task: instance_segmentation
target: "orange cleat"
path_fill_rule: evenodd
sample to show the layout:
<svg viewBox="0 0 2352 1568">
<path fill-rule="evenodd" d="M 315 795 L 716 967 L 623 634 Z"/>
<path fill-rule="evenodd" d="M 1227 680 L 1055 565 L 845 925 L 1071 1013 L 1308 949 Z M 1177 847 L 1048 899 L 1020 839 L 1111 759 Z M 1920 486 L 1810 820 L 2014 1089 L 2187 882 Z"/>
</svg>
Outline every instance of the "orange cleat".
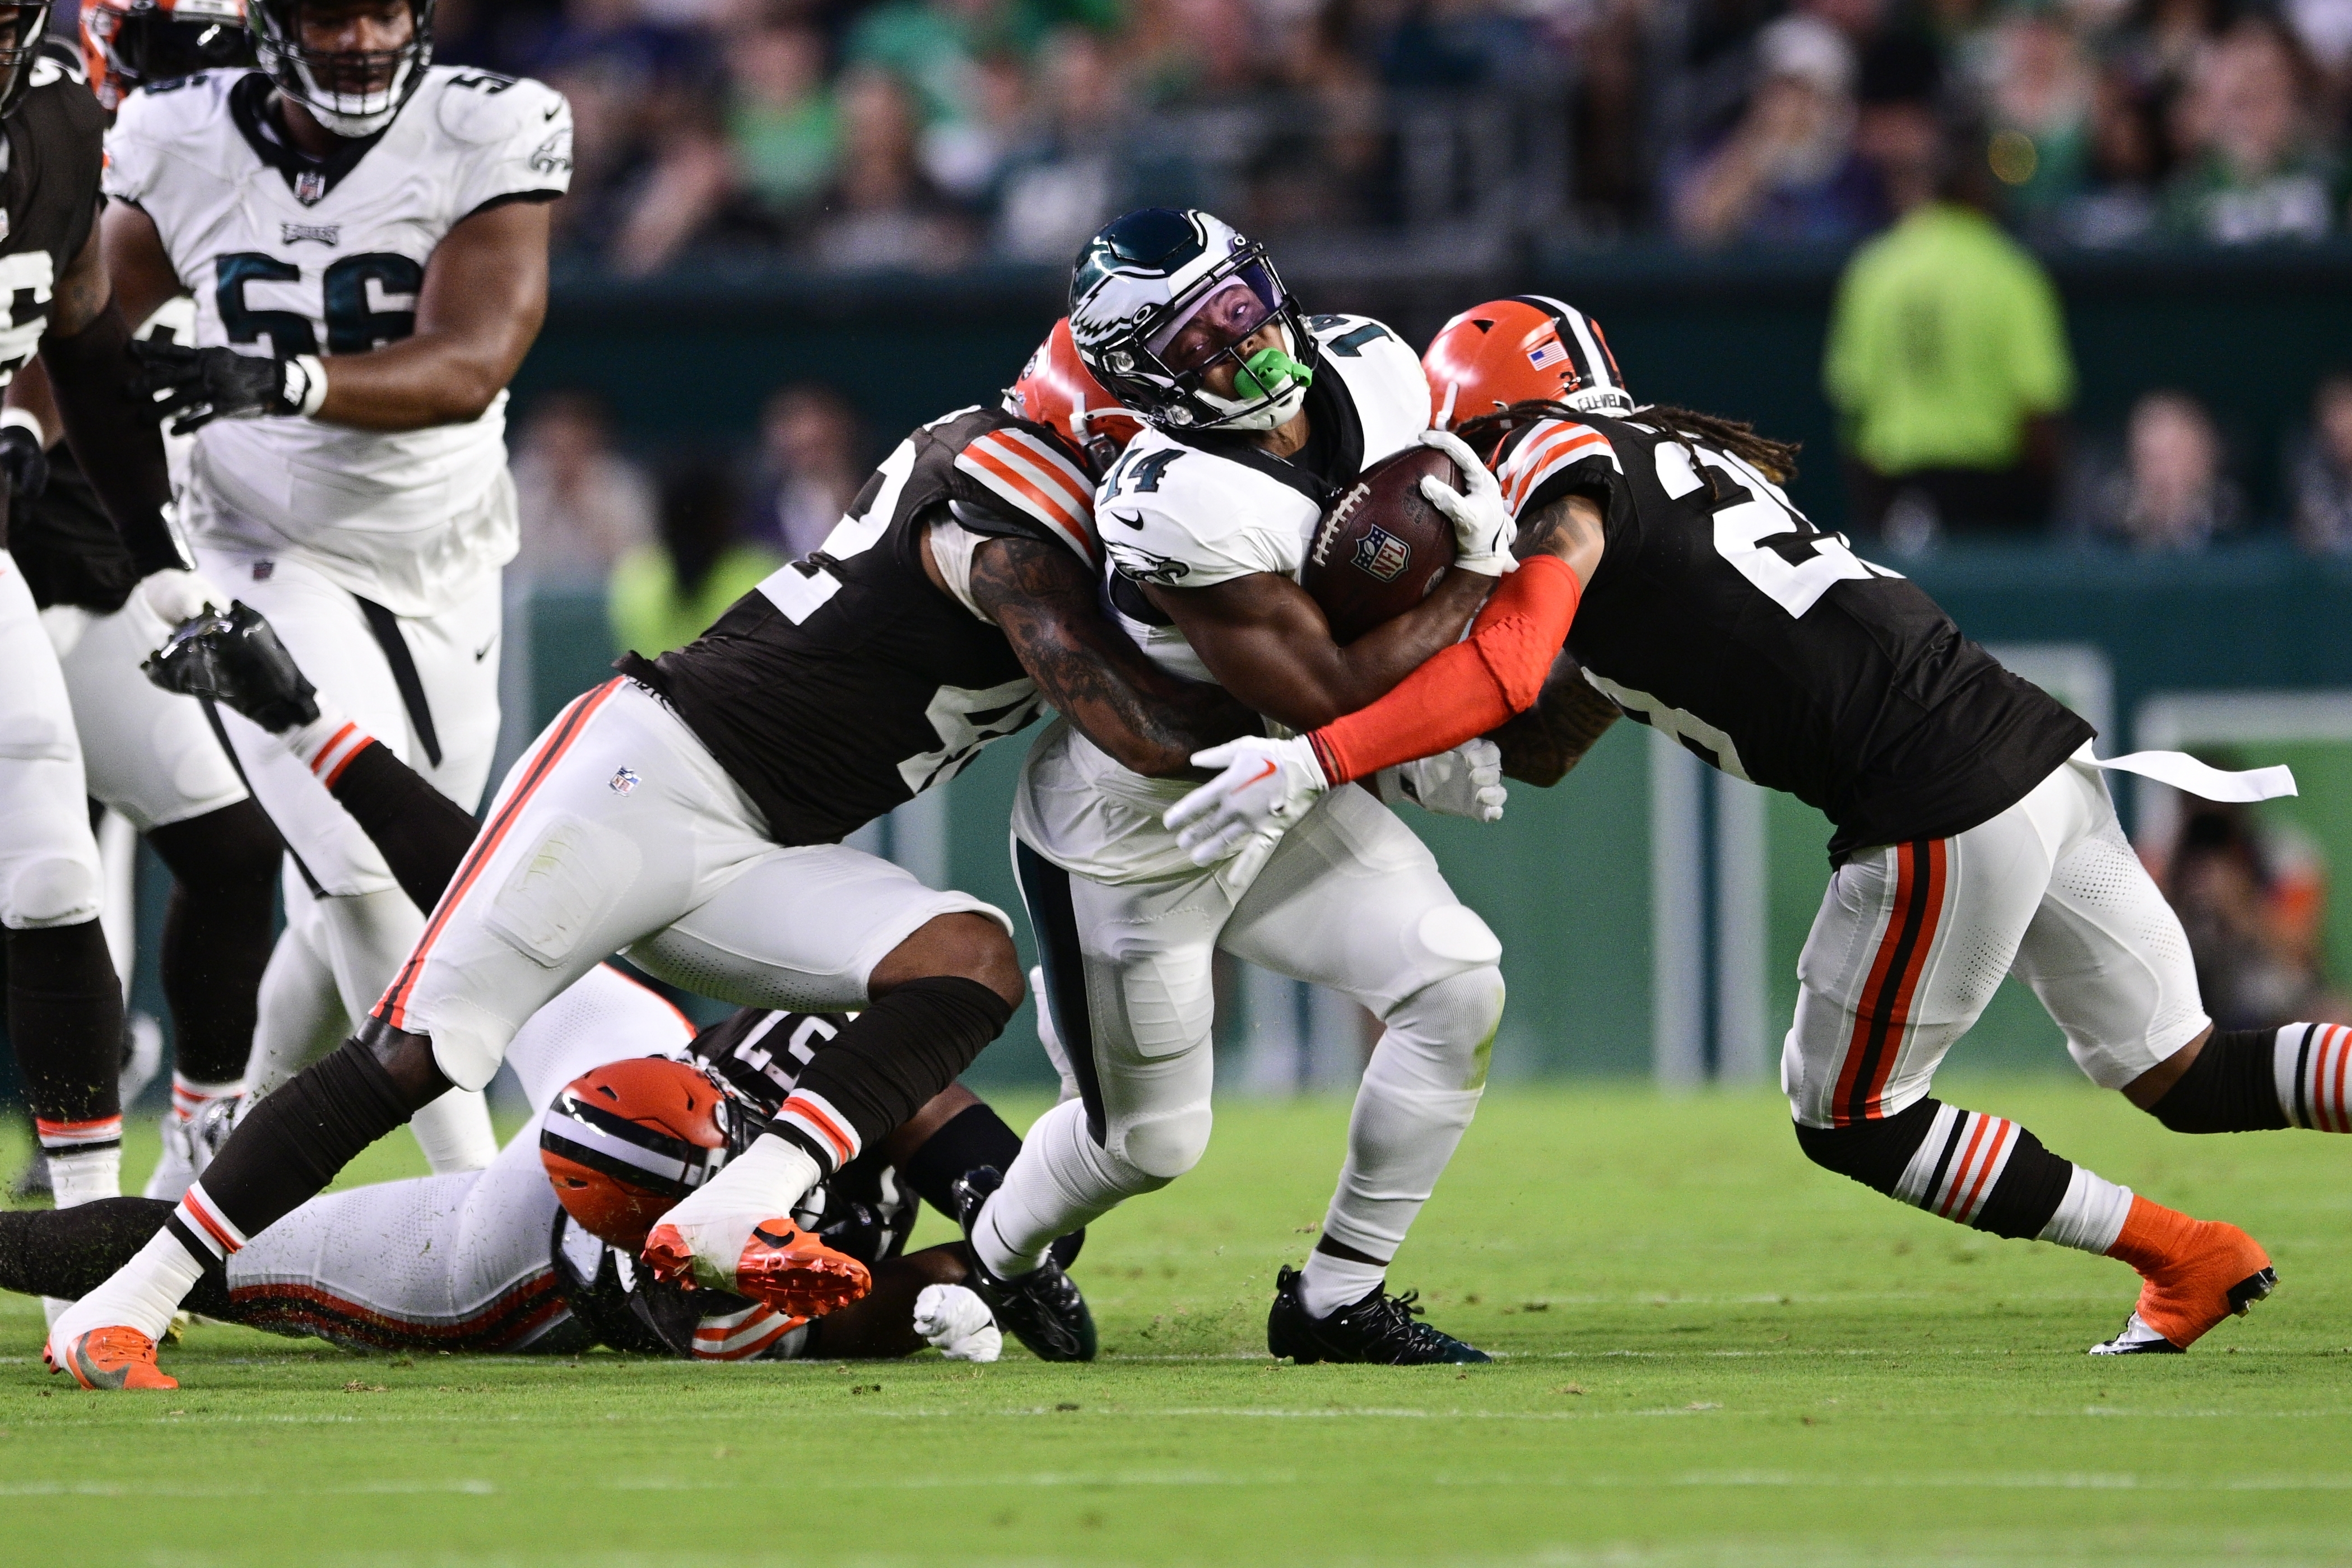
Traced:
<svg viewBox="0 0 2352 1568">
<path fill-rule="evenodd" d="M 656 1279 L 690 1288 L 698 1285 L 738 1294 L 791 1317 L 817 1318 L 863 1298 L 871 1288 L 871 1276 L 864 1262 L 829 1247 L 785 1218 L 772 1218 L 751 1227 L 730 1270 L 716 1269 L 709 1258 L 698 1255 L 680 1228 L 668 1222 L 656 1226 L 648 1237 L 641 1257 Z"/>
<path fill-rule="evenodd" d="M 128 1326 L 111 1325 L 79 1333 L 64 1344 L 61 1362 L 56 1346 L 44 1346 L 44 1360 L 52 1374 L 68 1371 L 81 1387 L 95 1390 L 170 1390 L 179 1388 L 178 1382 L 157 1368 L 155 1345 L 146 1335 Z"/>
<path fill-rule="evenodd" d="M 2130 1263 L 2142 1274 L 2144 1284 L 2135 1311 L 2117 1338 L 2095 1348 L 2094 1354 L 2182 1352 L 2229 1315 L 2242 1315 L 2276 1288 L 2277 1278 L 2263 1249 L 2243 1230 L 2226 1222 L 2200 1220 L 2135 1196 L 2121 1233 L 2107 1255 Z"/>
</svg>

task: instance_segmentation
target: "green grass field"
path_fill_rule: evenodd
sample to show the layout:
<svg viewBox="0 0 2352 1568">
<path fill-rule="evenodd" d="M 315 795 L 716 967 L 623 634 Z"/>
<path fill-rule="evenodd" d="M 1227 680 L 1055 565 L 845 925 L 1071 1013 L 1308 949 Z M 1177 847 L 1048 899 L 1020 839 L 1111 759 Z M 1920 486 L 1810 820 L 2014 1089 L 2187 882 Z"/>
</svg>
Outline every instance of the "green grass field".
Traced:
<svg viewBox="0 0 2352 1568">
<path fill-rule="evenodd" d="M 1769 1094 L 1665 1100 L 1634 1089 L 1496 1092 L 1393 1276 L 1422 1290 L 1435 1321 L 1499 1354 L 1492 1367 L 1397 1371 L 1276 1365 L 1261 1353 L 1273 1270 L 1307 1246 L 1339 1157 L 1343 1104 L 1224 1105 L 1211 1156 L 1193 1176 L 1099 1226 L 1077 1270 L 1103 1325 L 1104 1360 L 1075 1370 L 1029 1361 L 700 1367 L 600 1354 L 569 1360 L 355 1357 L 308 1343 L 203 1326 L 166 1356 L 178 1394 L 91 1396 L 41 1371 L 37 1305 L 0 1298 L 0 1563 L 478 1564 L 824 1563 L 1679 1563 L 2352 1562 L 2352 1197 L 2343 1144 L 2310 1133 L 2189 1140 L 2090 1090 L 2039 1080 L 1948 1085 L 1948 1098 L 2022 1118 L 2054 1148 L 2171 1204 L 2243 1222 L 2271 1248 L 2283 1288 L 2250 1319 L 2224 1324 L 2187 1357 L 2094 1362 L 2080 1353 L 2119 1323 L 2136 1287 L 2125 1267 L 2040 1245 L 1994 1240 L 1901 1207 L 1803 1163 Z M 387 1143 L 361 1175 L 396 1175 L 414 1153 Z"/>
</svg>

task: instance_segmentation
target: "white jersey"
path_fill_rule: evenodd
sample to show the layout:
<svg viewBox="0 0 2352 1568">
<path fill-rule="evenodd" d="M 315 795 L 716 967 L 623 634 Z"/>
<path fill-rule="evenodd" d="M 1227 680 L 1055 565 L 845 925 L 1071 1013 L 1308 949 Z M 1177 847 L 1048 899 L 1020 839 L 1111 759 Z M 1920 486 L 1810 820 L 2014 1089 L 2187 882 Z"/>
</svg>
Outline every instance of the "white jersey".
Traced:
<svg viewBox="0 0 2352 1568">
<path fill-rule="evenodd" d="M 153 219 L 176 275 L 195 298 L 195 342 L 262 355 L 360 354 L 410 336 L 427 265 L 440 240 L 462 219 L 506 200 L 552 200 L 569 188 L 572 120 L 564 98 L 541 84 L 477 71 L 435 67 L 391 127 L 373 141 L 349 141 L 328 164 L 313 164 L 285 148 L 269 109 L 273 88 L 260 73 L 210 73 L 130 95 L 108 140 L 107 195 L 137 206 Z M 516 545 L 511 507 L 484 504 L 505 480 L 504 392 L 478 420 L 409 432 L 370 433 L 298 417 L 214 421 L 198 434 L 184 521 L 199 543 L 247 555 L 297 555 L 342 586 L 406 615 L 431 615 L 513 556 Z"/>
<path fill-rule="evenodd" d="M 1206 682 L 1212 677 L 1181 632 L 1148 604 L 1135 582 L 1196 589 L 1259 572 L 1297 578 L 1324 506 L 1321 483 L 1290 464 L 1220 441 L 1222 450 L 1147 425 L 1104 479 L 1095 500 L 1097 525 L 1112 575 L 1109 597 L 1124 628 L 1149 657 L 1177 674 Z M 1355 427 L 1319 434 L 1361 455 L 1351 466 L 1360 471 L 1412 444 L 1430 422 L 1430 395 L 1418 356 L 1381 323 L 1356 316 L 1318 315 L 1308 324 L 1320 350 L 1308 415 Z M 1323 395 L 1331 387 L 1342 393 L 1336 401 Z"/>
</svg>

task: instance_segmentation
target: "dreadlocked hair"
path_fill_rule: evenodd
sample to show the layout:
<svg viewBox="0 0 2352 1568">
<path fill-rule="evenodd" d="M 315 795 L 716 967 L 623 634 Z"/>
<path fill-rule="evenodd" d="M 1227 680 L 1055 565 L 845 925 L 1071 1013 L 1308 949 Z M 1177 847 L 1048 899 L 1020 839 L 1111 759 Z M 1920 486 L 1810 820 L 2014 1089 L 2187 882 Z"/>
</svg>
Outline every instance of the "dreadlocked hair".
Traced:
<svg viewBox="0 0 2352 1568">
<path fill-rule="evenodd" d="M 1796 477 L 1799 444 L 1781 442 L 1758 434 L 1751 424 L 1670 405 L 1647 405 L 1622 418 L 1656 427 L 1670 437 L 1684 443 L 1702 443 L 1747 461 L 1776 484 L 1785 485 Z M 1582 420 L 1588 415 L 1563 403 L 1532 399 L 1465 421 L 1454 428 L 1455 434 L 1483 457 L 1490 460 L 1500 444 L 1520 427 L 1548 419 Z"/>
<path fill-rule="evenodd" d="M 1637 410 L 1631 419 L 1655 426 L 1681 442 L 1701 442 L 1748 463 L 1777 485 L 1787 485 L 1797 476 L 1796 459 L 1801 444 L 1782 442 L 1758 434 L 1751 423 L 1703 413 L 1673 405 L 1650 405 Z"/>
</svg>

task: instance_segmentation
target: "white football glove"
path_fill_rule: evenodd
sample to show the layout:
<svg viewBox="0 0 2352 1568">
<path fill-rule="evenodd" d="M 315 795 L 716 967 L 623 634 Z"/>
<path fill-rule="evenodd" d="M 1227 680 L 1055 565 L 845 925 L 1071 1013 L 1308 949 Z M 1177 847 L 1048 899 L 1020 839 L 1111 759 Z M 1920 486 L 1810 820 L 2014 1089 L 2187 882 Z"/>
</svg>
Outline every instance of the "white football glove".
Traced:
<svg viewBox="0 0 2352 1568">
<path fill-rule="evenodd" d="M 1496 578 L 1516 570 L 1517 562 L 1511 550 L 1517 530 L 1497 481 L 1466 444 L 1448 431 L 1432 429 L 1420 433 L 1419 443 L 1444 452 L 1462 474 L 1465 491 L 1458 491 L 1433 476 L 1423 477 L 1419 486 L 1423 497 L 1453 523 L 1457 545 L 1457 568 Z"/>
<path fill-rule="evenodd" d="M 163 570 L 152 573 L 139 581 L 133 591 L 140 603 L 150 612 L 159 617 L 166 627 L 173 628 L 209 610 L 226 611 L 232 601 L 229 596 L 195 571 L 182 570 Z"/>
<path fill-rule="evenodd" d="M 1192 754 L 1192 762 L 1198 767 L 1222 768 L 1223 772 L 1171 806 L 1162 818 L 1197 866 L 1210 867 L 1231 856 L 1255 834 L 1272 839 L 1296 822 L 1330 786 L 1309 742 L 1303 737 L 1283 739 L 1246 737 Z"/>
<path fill-rule="evenodd" d="M 976 1293 L 964 1286 L 935 1284 L 925 1287 L 917 1297 L 913 1313 L 914 1331 L 950 1360 L 985 1363 L 997 1361 L 1002 1354 L 1003 1336 L 987 1306 Z"/>
<path fill-rule="evenodd" d="M 1432 813 L 1461 817 L 1490 823 L 1502 820 L 1507 800 L 1499 746 L 1481 737 L 1451 750 L 1381 771 L 1377 776 L 1381 799 L 1392 805 L 1401 800 L 1410 800 Z"/>
</svg>

